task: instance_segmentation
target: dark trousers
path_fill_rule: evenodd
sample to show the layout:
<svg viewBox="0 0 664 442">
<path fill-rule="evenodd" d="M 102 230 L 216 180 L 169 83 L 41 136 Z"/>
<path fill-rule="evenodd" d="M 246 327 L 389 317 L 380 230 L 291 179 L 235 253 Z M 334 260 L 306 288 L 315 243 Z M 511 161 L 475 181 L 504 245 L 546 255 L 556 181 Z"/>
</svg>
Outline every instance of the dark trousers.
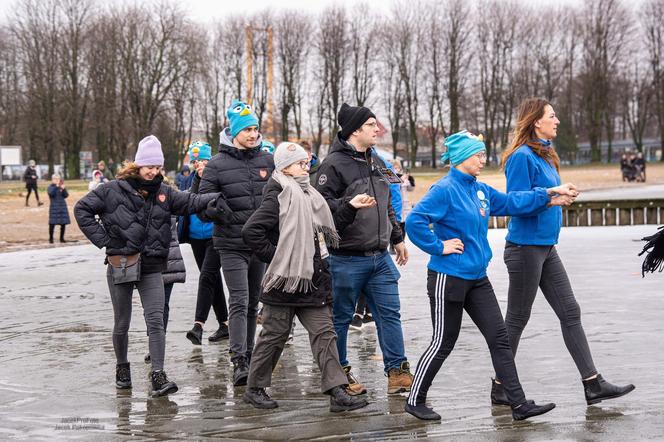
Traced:
<svg viewBox="0 0 664 442">
<path fill-rule="evenodd" d="M 49 224 L 49 241 L 53 243 L 53 237 L 56 224 Z M 60 241 L 64 243 L 64 238 L 66 225 L 61 223 L 60 228 Z"/>
<path fill-rule="evenodd" d="M 31 194 L 34 190 L 35 197 L 38 203 L 39 203 L 39 199 L 38 188 L 37 184 L 33 184 L 35 185 L 27 185 L 26 188 L 27 192 L 26 199 L 26 206 L 28 203 L 28 201 Z"/>
<path fill-rule="evenodd" d="M 220 250 L 222 269 L 229 293 L 229 349 L 231 353 L 231 359 L 234 360 L 239 357 L 247 357 L 253 350 L 256 328 L 256 319 L 262 279 L 266 268 L 265 264 L 249 251 Z"/>
<path fill-rule="evenodd" d="M 414 406 L 424 404 L 431 384 L 443 363 L 454 347 L 460 331 L 464 309 L 483 335 L 489 348 L 494 368 L 502 382 L 509 402 L 513 407 L 524 403 L 526 399 L 519 381 L 503 318 L 492 287 L 487 277 L 477 280 L 466 280 L 428 270 L 427 289 L 430 303 L 433 332 L 431 343 L 419 360 L 408 400 L 409 404 Z"/>
<path fill-rule="evenodd" d="M 164 310 L 165 301 L 163 280 L 161 272 L 143 274 L 140 281 L 122 284 L 114 284 L 110 273 L 110 265 L 107 271 L 107 280 L 114 312 L 113 344 L 116 356 L 117 363 L 126 363 L 128 350 L 128 333 L 130 325 L 132 310 L 132 296 L 134 288 L 138 289 L 148 333 L 149 341 L 149 350 L 153 370 L 163 370 L 165 349 Z"/>
<path fill-rule="evenodd" d="M 347 378 L 339 360 L 336 341 L 337 337 L 334 330 L 331 308 L 327 306 L 317 307 L 293 307 L 275 306 L 266 304 L 263 308 L 263 316 L 262 329 L 258 338 L 252 355 L 247 387 L 258 388 L 265 388 L 271 385 L 272 373 L 278 362 L 290 332 L 293 319 L 296 315 L 300 322 L 308 332 L 312 353 L 321 372 L 321 391 L 326 392 L 334 387 L 347 384 Z"/>
<path fill-rule="evenodd" d="M 576 300 L 567 274 L 554 246 L 522 246 L 507 242 L 504 253 L 504 259 L 509 275 L 508 307 L 505 321 L 512 350 L 515 356 L 522 333 L 530 317 L 532 306 L 539 287 L 552 308 L 560 321 L 564 342 L 578 369 L 581 376 L 585 379 L 597 374 L 584 330 L 582 326 L 580 308 Z"/>
<path fill-rule="evenodd" d="M 211 238 L 202 240 L 196 239 L 189 239 L 195 259 L 200 272 L 195 315 L 195 321 L 205 323 L 209 315 L 210 307 L 214 310 L 217 320 L 220 324 L 228 320 L 228 311 L 223 286 L 222 278 L 220 270 L 221 266 L 219 255 L 213 246 Z"/>
</svg>

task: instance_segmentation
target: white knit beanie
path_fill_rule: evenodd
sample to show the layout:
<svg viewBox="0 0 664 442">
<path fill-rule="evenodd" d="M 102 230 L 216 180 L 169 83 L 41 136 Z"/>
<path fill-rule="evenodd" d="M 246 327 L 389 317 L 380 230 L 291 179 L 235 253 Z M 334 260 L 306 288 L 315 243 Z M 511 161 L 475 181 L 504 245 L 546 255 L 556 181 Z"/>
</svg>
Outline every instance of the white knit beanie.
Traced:
<svg viewBox="0 0 664 442">
<path fill-rule="evenodd" d="M 302 161 L 308 161 L 309 159 L 307 152 L 298 144 L 289 142 L 282 142 L 277 147 L 274 153 L 274 158 L 275 168 L 280 171 L 297 162 Z"/>
</svg>

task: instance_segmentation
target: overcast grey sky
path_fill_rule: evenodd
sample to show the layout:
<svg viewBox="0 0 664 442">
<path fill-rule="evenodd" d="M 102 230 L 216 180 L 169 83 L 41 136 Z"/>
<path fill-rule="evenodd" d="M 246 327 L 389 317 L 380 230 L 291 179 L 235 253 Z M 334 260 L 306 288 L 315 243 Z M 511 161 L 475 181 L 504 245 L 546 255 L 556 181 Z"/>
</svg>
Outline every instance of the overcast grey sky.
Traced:
<svg viewBox="0 0 664 442">
<path fill-rule="evenodd" d="M 184 6 L 193 18 L 202 22 L 213 20 L 229 14 L 247 12 L 254 12 L 268 8 L 276 10 L 285 9 L 293 9 L 315 13 L 320 11 L 330 4 L 342 4 L 349 6 L 360 4 L 362 0 L 229 0 L 181 0 L 177 2 Z M 378 12 L 388 12 L 394 0 L 369 0 L 365 3 Z M 6 22 L 12 6 L 17 1 L 11 0 L 0 0 L 0 22 Z M 524 0 L 524 3 L 547 4 L 554 2 L 558 4 L 570 4 L 579 3 L 583 0 Z M 133 3 L 132 1 L 118 0 L 100 0 L 97 4 L 116 3 Z M 136 3 L 154 4 L 156 2 L 136 0 Z"/>
</svg>

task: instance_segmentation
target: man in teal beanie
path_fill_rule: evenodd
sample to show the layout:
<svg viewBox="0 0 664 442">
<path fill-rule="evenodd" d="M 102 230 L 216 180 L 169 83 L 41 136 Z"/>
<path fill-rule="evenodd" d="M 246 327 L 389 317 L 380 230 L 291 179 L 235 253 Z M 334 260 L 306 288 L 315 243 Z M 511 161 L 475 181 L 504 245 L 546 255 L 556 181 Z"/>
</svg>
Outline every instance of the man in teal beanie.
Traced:
<svg viewBox="0 0 664 442">
<path fill-rule="evenodd" d="M 252 127 L 256 127 L 257 130 L 259 126 L 258 120 L 254 114 L 251 106 L 239 100 L 235 99 L 227 110 L 226 114 L 229 121 L 231 135 L 233 139 L 243 130 Z"/>
</svg>

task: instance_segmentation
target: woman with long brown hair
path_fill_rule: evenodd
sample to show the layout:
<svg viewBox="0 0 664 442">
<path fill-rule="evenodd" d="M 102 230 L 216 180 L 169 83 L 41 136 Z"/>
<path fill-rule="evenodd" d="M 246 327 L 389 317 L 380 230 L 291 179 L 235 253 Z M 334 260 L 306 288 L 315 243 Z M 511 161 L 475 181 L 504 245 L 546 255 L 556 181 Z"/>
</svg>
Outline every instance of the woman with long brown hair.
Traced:
<svg viewBox="0 0 664 442">
<path fill-rule="evenodd" d="M 604 380 L 595 367 L 581 321 L 580 310 L 564 267 L 556 251 L 556 246 L 562 224 L 562 209 L 558 205 L 531 216 L 515 216 L 510 219 L 504 254 L 504 259 L 509 275 L 508 307 L 505 320 L 512 352 L 516 355 L 521 335 L 529 319 L 533 303 L 539 287 L 560 320 L 563 337 L 568 350 L 580 373 L 588 405 L 627 394 L 634 389 L 634 385 L 616 386 Z M 507 192 L 530 190 L 539 187 L 552 187 L 560 184 L 560 160 L 551 142 L 557 134 L 557 128 L 560 123 L 551 104 L 541 98 L 528 98 L 521 103 L 511 144 L 503 153 L 502 162 L 507 180 Z M 493 381 L 491 398 L 493 404 L 508 405 L 501 383 Z"/>
<path fill-rule="evenodd" d="M 187 215 L 205 210 L 207 206 L 218 194 L 199 195 L 179 191 L 163 183 L 161 168 L 165 164 L 160 141 L 155 136 L 148 136 L 139 143 L 134 163 L 126 163 L 118 174 L 116 180 L 100 185 L 83 197 L 75 206 L 74 213 L 80 229 L 97 248 L 106 248 L 107 280 L 114 313 L 113 345 L 116 357 L 116 389 L 132 389 L 128 353 L 128 334 L 131 318 L 133 289 L 138 288 L 149 338 L 149 350 L 152 365 L 151 378 L 152 387 L 151 396 L 155 397 L 175 393 L 178 389 L 177 385 L 168 379 L 164 370 L 165 339 L 164 320 L 165 293 L 162 272 L 166 269 L 171 239 L 171 215 Z"/>
</svg>

